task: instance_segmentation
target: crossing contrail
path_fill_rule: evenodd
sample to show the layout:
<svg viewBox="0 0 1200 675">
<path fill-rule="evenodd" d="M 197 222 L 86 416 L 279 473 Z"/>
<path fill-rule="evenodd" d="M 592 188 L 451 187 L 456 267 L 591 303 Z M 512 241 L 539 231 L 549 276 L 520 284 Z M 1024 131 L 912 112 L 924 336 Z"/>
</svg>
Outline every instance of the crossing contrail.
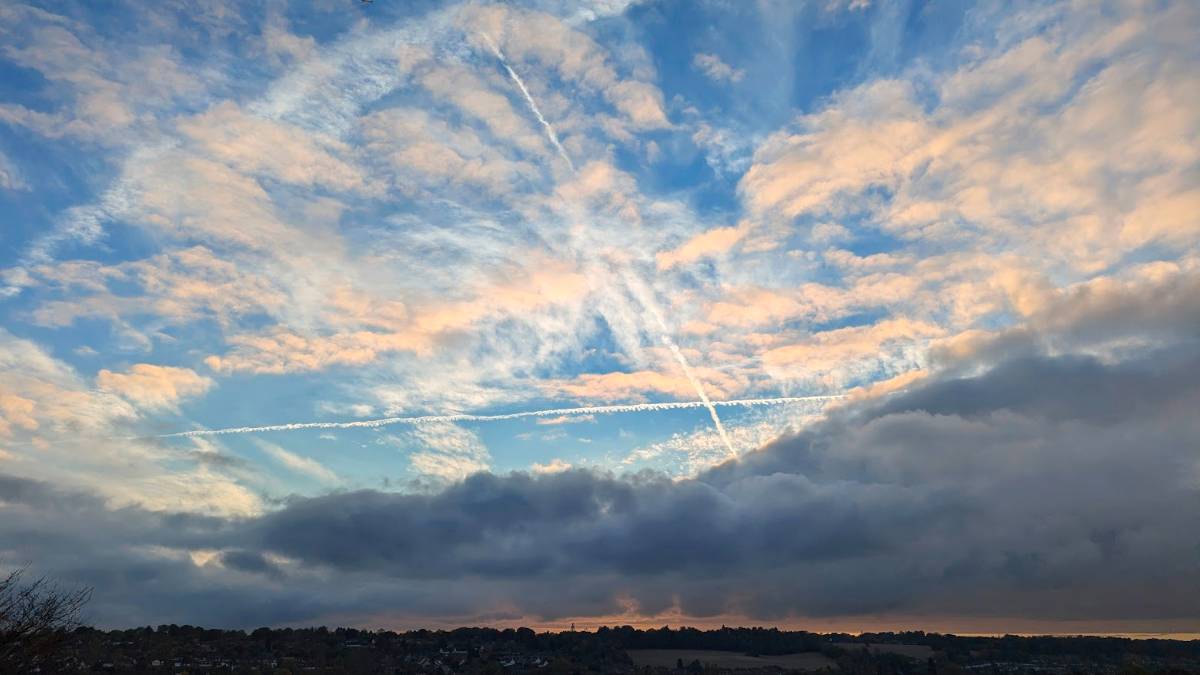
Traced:
<svg viewBox="0 0 1200 675">
<path fill-rule="evenodd" d="M 816 396 L 741 399 L 721 401 L 707 400 L 558 408 L 489 415 L 459 414 L 392 417 L 344 422 L 304 422 L 183 431 L 138 438 L 152 438 L 163 439 L 306 430 L 314 430 L 376 428 L 395 425 L 417 425 L 441 422 L 485 422 L 511 420 L 532 417 L 547 417 L 567 415 L 588 415 L 704 408 L 712 410 L 715 406 L 736 407 L 750 407 L 804 403 L 820 403 L 844 399 L 846 395 L 822 395 Z"/>
<path fill-rule="evenodd" d="M 626 278 L 627 285 L 637 294 L 642 305 L 653 314 L 661 330 L 661 338 L 670 350 L 699 397 L 701 401 L 695 402 L 706 408 L 722 441 L 731 457 L 737 455 L 717 412 L 716 408 L 710 400 L 701 381 L 693 372 L 687 360 L 672 338 L 661 315 L 652 299 L 639 284 L 629 284 Z M 492 52 L 504 67 L 523 95 L 530 109 L 544 128 L 549 139 L 574 174 L 576 168 L 559 141 L 553 127 L 542 114 L 534 99 L 520 77 L 510 65 L 503 53 L 487 33 L 479 33 Z"/>
<path fill-rule="evenodd" d="M 543 115 L 523 81 L 510 65 L 502 52 L 486 33 L 480 33 L 493 53 L 503 66 L 511 78 L 519 88 L 532 112 L 543 127 L 549 140 L 567 164 L 571 171 L 576 171 L 573 163 L 561 144 L 553 127 Z"/>
<path fill-rule="evenodd" d="M 685 356 L 672 338 L 663 316 L 649 291 L 641 281 L 632 275 L 631 270 L 625 269 L 623 273 L 626 285 L 658 325 L 662 341 L 669 349 L 698 396 L 702 405 L 706 408 L 722 441 L 731 457 L 736 457 L 737 453 L 722 423 L 715 407 L 708 396 L 702 381 L 694 374 Z"/>
<path fill-rule="evenodd" d="M 723 443 L 726 447 L 731 457 L 737 455 L 716 410 L 714 403 L 710 400 L 700 379 L 694 375 L 689 364 L 678 346 L 664 333 L 663 340 L 675 357 L 686 377 L 690 382 L 700 398 L 700 402 L 707 410 Z"/>
</svg>

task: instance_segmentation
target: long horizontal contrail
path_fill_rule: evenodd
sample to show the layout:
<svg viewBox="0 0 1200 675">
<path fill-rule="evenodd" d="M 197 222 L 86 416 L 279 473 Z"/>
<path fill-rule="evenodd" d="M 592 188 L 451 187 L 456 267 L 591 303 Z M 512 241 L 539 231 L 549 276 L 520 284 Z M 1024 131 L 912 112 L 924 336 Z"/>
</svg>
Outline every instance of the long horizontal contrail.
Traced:
<svg viewBox="0 0 1200 675">
<path fill-rule="evenodd" d="M 307 422 L 184 431 L 141 438 L 183 438 L 283 431 L 372 428 L 396 425 L 416 425 L 439 422 L 484 422 L 510 420 L 531 417 L 542 417 L 568 415 L 587 415 L 703 408 L 714 406 L 739 407 L 750 407 L 811 402 L 823 402 L 844 399 L 846 395 L 762 398 L 719 401 L 689 401 L 559 408 L 490 415 L 462 414 L 393 417 L 345 422 Z"/>
</svg>

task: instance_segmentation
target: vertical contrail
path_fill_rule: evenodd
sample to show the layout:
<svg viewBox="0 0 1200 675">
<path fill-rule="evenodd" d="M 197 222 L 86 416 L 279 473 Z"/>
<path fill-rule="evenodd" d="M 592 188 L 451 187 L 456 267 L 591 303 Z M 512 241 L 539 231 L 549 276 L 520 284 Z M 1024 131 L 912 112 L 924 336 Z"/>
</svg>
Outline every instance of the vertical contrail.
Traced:
<svg viewBox="0 0 1200 675">
<path fill-rule="evenodd" d="M 726 447 L 731 457 L 735 457 L 737 454 L 718 415 L 716 408 L 708 397 L 700 379 L 694 375 L 686 359 L 679 348 L 665 332 L 662 337 L 663 341 L 670 349 L 707 410 L 723 443 Z"/>
<path fill-rule="evenodd" d="M 708 396 L 701 380 L 695 375 L 685 357 L 673 340 L 662 317 L 649 293 L 636 289 L 626 274 L 626 283 L 634 292 L 645 309 L 653 315 L 660 329 L 662 342 L 668 347 L 707 410 L 723 443 L 732 457 L 737 455 L 716 410 Z M 501 50 L 486 33 L 479 33 L 494 55 L 504 67 L 523 95 L 530 109 L 544 128 L 547 136 L 574 174 L 576 168 L 562 146 L 551 124 L 545 119 L 529 91 L 519 76 L 510 65 Z"/>
<path fill-rule="evenodd" d="M 731 457 L 736 457 L 737 453 L 732 444 L 720 419 L 716 409 L 707 394 L 702 382 L 693 372 L 686 358 L 670 336 L 670 332 L 648 289 L 642 288 L 640 284 L 632 284 L 627 276 L 626 282 L 639 301 L 652 316 L 659 327 L 662 341 L 670 350 L 709 414 L 722 441 Z"/>
<path fill-rule="evenodd" d="M 503 66 L 511 78 L 519 88 L 532 112 L 543 127 L 549 140 L 567 164 L 571 171 L 575 172 L 575 167 L 560 142 L 552 126 L 542 114 L 535 101 L 520 77 L 510 65 L 502 52 L 486 33 L 481 33 L 481 35 L 493 53 Z"/>
</svg>

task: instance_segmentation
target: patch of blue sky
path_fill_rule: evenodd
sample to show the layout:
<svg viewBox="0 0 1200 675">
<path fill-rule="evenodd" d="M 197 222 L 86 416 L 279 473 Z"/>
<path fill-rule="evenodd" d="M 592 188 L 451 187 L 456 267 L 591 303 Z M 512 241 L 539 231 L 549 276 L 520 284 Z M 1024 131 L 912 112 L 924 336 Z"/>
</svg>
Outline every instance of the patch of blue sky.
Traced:
<svg viewBox="0 0 1200 675">
<path fill-rule="evenodd" d="M 24 107 L 40 112 L 51 113 L 60 105 L 60 97 L 54 95 L 55 90 L 47 79 L 40 71 L 0 58 L 0 101 L 20 101 Z M 9 127 L 0 127 L 10 133 Z"/>
<path fill-rule="evenodd" d="M 855 236 L 842 244 L 842 247 L 860 257 L 865 257 L 878 254 L 895 252 L 906 247 L 909 243 L 884 230 L 873 227 L 862 227 L 853 229 Z"/>
<path fill-rule="evenodd" d="M 594 329 L 587 333 L 579 351 L 568 361 L 550 360 L 537 365 L 531 374 L 535 377 L 560 377 L 566 375 L 577 375 L 583 373 L 602 373 L 620 371 L 628 367 L 628 359 L 622 354 L 608 323 L 602 316 L 596 315 L 594 319 Z"/>
<path fill-rule="evenodd" d="M 597 416 L 592 420 L 582 419 L 578 422 L 549 425 L 526 419 L 476 424 L 471 427 L 492 451 L 494 468 L 499 471 L 526 470 L 534 463 L 545 464 L 557 459 L 576 465 L 589 465 L 611 470 L 620 469 L 623 461 L 633 449 L 669 439 L 674 434 L 711 430 L 711 421 L 705 409 L 692 409 L 645 412 L 634 412 Z M 722 419 L 728 424 L 734 424 L 747 412 L 734 409 L 722 409 Z"/>
<path fill-rule="evenodd" d="M 392 20 L 402 16 L 409 17 L 421 14 L 436 7 L 439 3 L 415 1 L 402 3 L 380 3 L 376 6 L 363 6 L 364 3 L 331 3 L 325 6 L 312 3 L 294 3 L 278 7 L 272 7 L 269 11 L 277 11 L 287 22 L 287 31 L 301 38 L 311 38 L 319 45 L 326 45 L 337 40 L 346 32 L 362 21 L 377 21 L 384 18 Z M 269 17 L 265 17 L 264 23 L 269 23 Z"/>
<path fill-rule="evenodd" d="M 232 374 L 221 377 L 219 384 L 205 396 L 189 401 L 185 404 L 188 417 L 200 428 L 235 427 L 262 424 L 265 419 L 269 424 L 322 419 L 338 420 L 355 418 L 344 411 L 334 414 L 320 411 L 319 405 L 333 398 L 330 393 L 336 393 L 338 385 L 337 373 L 288 373 L 264 375 Z"/>
<path fill-rule="evenodd" d="M 0 124 L 0 151 L 8 158 L 24 184 L 22 189 L 10 190 L 0 189 L 0 240 L 5 244 L 0 251 L 0 264 L 11 264 L 23 255 L 24 249 L 56 224 L 69 217 L 68 208 L 87 201 L 112 174 L 111 157 L 97 148 L 89 148 L 69 139 L 45 139 L 33 134 L 23 133 L 21 128 Z"/>
<path fill-rule="evenodd" d="M 87 349 L 81 354 L 76 351 L 84 347 L 100 352 L 106 348 L 117 346 L 111 338 L 109 321 L 99 319 L 82 319 L 67 328 L 43 326 L 28 320 L 31 310 L 39 304 L 30 302 L 26 295 L 17 295 L 0 304 L 0 317 L 3 317 L 4 330 L 19 338 L 34 341 L 56 358 L 65 361 L 87 375 L 93 374 L 98 368 L 97 361 L 86 357 Z"/>
<path fill-rule="evenodd" d="M 1156 262 L 1173 262 L 1176 258 L 1176 254 L 1170 246 L 1153 242 L 1122 253 L 1117 259 L 1103 269 L 1095 271 L 1096 274 L 1110 274 L 1115 273 L 1126 267 Z M 1059 275 L 1052 275 L 1051 280 L 1057 282 L 1071 280 L 1063 271 L 1061 279 Z M 1198 168 L 1194 183 L 1200 185 L 1200 168 Z"/>
<path fill-rule="evenodd" d="M 785 322 L 779 326 L 785 330 L 803 330 L 815 333 L 852 327 L 872 325 L 891 316 L 892 312 L 882 307 L 854 312 L 825 321 L 798 320 Z"/>
<path fill-rule="evenodd" d="M 663 92 L 668 99 L 678 93 L 704 110 L 711 110 L 753 127 L 773 129 L 789 120 L 797 109 L 804 110 L 845 83 L 855 69 L 857 56 L 864 49 L 866 34 L 860 18 L 851 15 L 823 16 L 818 3 L 781 3 L 770 7 L 746 3 L 708 4 L 671 2 L 632 7 L 628 16 L 642 29 L 645 43 L 657 67 Z M 693 60 L 697 53 L 714 54 L 745 75 L 739 83 L 712 82 L 696 69 Z M 738 88 L 754 92 L 753 97 L 735 95 Z M 755 35 L 758 39 L 746 40 L 745 35 Z"/>
</svg>

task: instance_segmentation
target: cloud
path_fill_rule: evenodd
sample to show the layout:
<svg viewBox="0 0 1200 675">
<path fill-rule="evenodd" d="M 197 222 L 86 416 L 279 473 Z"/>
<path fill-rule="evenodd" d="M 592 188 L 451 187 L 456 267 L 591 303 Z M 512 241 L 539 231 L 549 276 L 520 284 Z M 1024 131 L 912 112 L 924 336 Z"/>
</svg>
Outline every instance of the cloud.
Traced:
<svg viewBox="0 0 1200 675">
<path fill-rule="evenodd" d="M 705 604 L 705 593 L 739 592 L 719 602 L 772 617 L 786 611 L 820 613 L 894 610 L 899 607 L 991 613 L 1020 610 L 1051 618 L 1096 617 L 1097 605 L 1072 603 L 1049 612 L 1037 599 L 1044 592 L 1064 600 L 1089 589 L 1104 614 L 1124 615 L 1123 592 L 1164 568 L 1185 575 L 1188 545 L 1175 538 L 1187 509 L 1163 516 L 1196 496 L 1197 484 L 1169 476 L 1196 462 L 1185 449 L 1195 424 L 1173 427 L 1162 422 L 1184 415 L 1200 391 L 1177 367 L 1155 368 L 1146 359 L 1113 366 L 1046 359 L 1032 365 L 1008 364 L 963 385 L 942 381 L 854 416 L 837 419 L 689 482 L 644 485 L 573 472 L 537 480 L 480 475 L 429 499 L 368 494 L 318 499 L 298 510 L 266 518 L 267 538 L 284 554 L 352 570 L 379 569 L 395 575 L 537 575 L 538 581 L 608 573 L 620 575 L 652 597 L 648 586 L 667 579 L 686 607 Z M 380 558 L 374 543 L 350 537 L 358 549 L 352 557 L 318 538 L 325 529 L 313 522 L 379 521 L 404 513 L 398 532 L 422 532 L 424 510 L 443 518 L 482 518 L 470 532 L 437 539 L 442 559 L 393 539 L 396 553 Z M 1163 384 L 1146 404 L 1166 419 L 1130 413 L 1112 417 L 1095 404 L 1114 404 L 1131 375 Z M 1032 392 L 1045 384 L 1036 371 L 1064 385 L 1038 402 L 1013 408 L 1010 395 L 993 396 L 1009 387 Z M 1158 618 L 1184 615 L 1189 604 L 1165 593 L 1140 610 Z M 1143 432 L 1162 442 L 1150 456 L 1125 453 L 1124 444 Z M 1079 385 L 1101 394 L 1065 409 L 1045 407 L 1046 398 L 1066 404 Z M 779 593 L 779 575 L 798 573 L 822 581 Z M 1033 532 L 1026 525 L 1034 513 L 1056 514 Z M 1070 423 L 1099 411 L 1102 429 Z M 1039 491 L 1038 485 L 1061 484 L 1068 473 L 1077 488 Z M 850 580 L 882 576 L 860 589 Z M 999 589 L 1014 595 L 991 607 Z M 1131 491 L 1114 500 L 1109 485 Z M 713 572 L 735 579 L 706 582 Z M 284 532 L 309 532 L 301 542 Z M 1084 372 L 1106 384 L 1078 379 Z M 538 532 L 525 541 L 516 532 Z"/>
<path fill-rule="evenodd" d="M 0 436 L 10 436 L 15 428 L 31 431 L 37 430 L 40 424 L 32 414 L 36 406 L 36 402 L 18 395 L 5 393 L 0 396 Z"/>
<path fill-rule="evenodd" d="M 553 127 L 546 119 L 540 110 L 524 82 L 512 67 L 499 49 L 485 33 L 482 37 L 523 95 L 530 110 L 543 128 L 549 141 L 567 165 L 571 172 L 575 172 L 575 167 L 569 156 L 559 140 L 558 136 Z"/>
<path fill-rule="evenodd" d="M 5 273 L 9 293 L 28 293 L 34 323 L 57 329 L 87 330 L 82 318 L 103 319 L 130 344 L 148 350 L 170 337 L 170 327 L 216 320 L 213 336 L 204 328 L 208 366 L 216 373 L 283 374 L 376 364 L 422 386 L 408 394 L 410 406 L 439 409 L 518 399 L 513 374 L 577 353 L 602 301 L 605 312 L 630 311 L 611 297 L 598 301 L 560 222 L 572 217 L 561 206 L 546 143 L 501 71 L 469 50 L 443 48 L 473 35 L 473 7 L 430 13 L 415 27 L 362 25 L 320 45 L 292 34 L 276 19 L 246 49 L 271 55 L 245 74 L 263 95 L 233 102 L 219 79 L 193 83 L 213 87 L 188 105 L 138 110 L 102 193 L 63 218 L 72 222 L 31 245 L 29 258 Z M 596 157 L 580 180 L 600 207 L 630 216 L 645 202 L 632 175 L 615 169 L 605 149 L 615 136 L 632 143 L 635 134 L 669 125 L 647 56 L 596 43 L 584 30 L 550 15 L 503 9 L 504 36 L 523 37 L 526 18 L 550 31 L 507 55 L 573 154 Z M 86 246 L 110 236 L 136 236 L 147 234 L 160 249 L 140 260 L 140 247 L 95 262 Z M 466 350 L 493 371 L 459 375 L 453 385 L 441 374 Z M 190 60 L 204 48 L 187 52 L 186 67 L 208 77 L 230 64 Z M 227 30 L 256 20 L 232 12 Z M 93 48 L 112 60 L 112 46 L 98 37 Z M 84 259 L 51 263 L 59 250 Z M 636 329 L 624 329 L 623 341 L 634 343 Z"/>
<path fill-rule="evenodd" d="M 230 336 L 226 341 L 235 348 L 227 354 L 207 356 L 205 363 L 218 372 L 279 373 L 322 369 L 338 365 L 364 365 L 387 353 L 399 351 L 426 353 L 440 334 L 467 330 L 475 324 L 521 316 L 532 310 L 578 302 L 588 290 L 587 279 L 564 262 L 541 260 L 542 264 L 473 289 L 458 289 L 459 294 L 470 294 L 467 299 L 401 309 L 396 304 L 381 300 L 373 306 L 382 311 L 369 318 L 361 316 L 364 301 L 370 305 L 372 300 L 336 290 L 329 311 L 335 323 L 379 325 L 383 316 L 392 315 L 381 327 L 396 329 L 388 332 L 360 330 L 338 332 L 328 335 L 304 335 L 278 328 L 267 334 Z"/>
<path fill-rule="evenodd" d="M 115 506 L 138 506 L 147 509 L 242 515 L 261 511 L 261 499 L 225 471 L 227 467 L 216 467 L 201 457 L 167 449 L 157 443 L 129 438 L 129 427 L 146 412 L 174 405 L 181 397 L 205 391 L 212 383 L 187 369 L 141 365 L 125 373 L 108 372 L 100 379 L 112 388 L 94 388 L 73 369 L 32 342 L 0 331 L 0 441 L 8 454 L 18 461 L 25 477 L 51 481 L 64 487 L 93 491 Z"/>
<path fill-rule="evenodd" d="M 204 394 L 214 385 L 213 381 L 187 368 L 143 364 L 134 364 L 126 373 L 101 369 L 95 378 L 99 389 L 117 394 L 142 409 L 174 409 L 180 400 Z"/>
<path fill-rule="evenodd" d="M 662 251 L 656 254 L 657 267 L 661 270 L 668 269 L 681 264 L 689 263 L 704 257 L 719 255 L 727 252 L 744 239 L 747 233 L 748 224 L 744 223 L 734 227 L 728 227 L 718 228 L 704 232 L 693 237 L 674 250 Z"/>
<path fill-rule="evenodd" d="M 1177 6 L 1165 11 L 1127 7 L 1116 30 L 1111 18 L 1092 11 L 1065 17 L 1066 7 L 1055 5 L 1043 11 L 1064 21 L 1060 29 L 1041 31 L 1042 23 L 1005 23 L 1006 40 L 942 74 L 905 73 L 894 79 L 875 79 L 832 96 L 827 104 L 762 143 L 738 187 L 749 209 L 764 219 L 864 215 L 871 224 L 902 238 L 1007 245 L 1049 265 L 1059 262 L 1079 270 L 1096 271 L 1134 247 L 1157 243 L 1178 249 L 1188 247 L 1195 223 L 1184 216 L 1197 195 L 1187 175 L 1197 158 L 1176 148 L 1176 142 L 1196 128 L 1198 118 L 1177 97 L 1197 84 L 1189 64 L 1196 52 L 1172 26 L 1195 19 L 1193 7 Z M 1137 139 L 1119 146 L 1095 141 L 1103 136 Z"/>
<path fill-rule="evenodd" d="M 937 325 L 905 319 L 891 319 L 870 325 L 842 328 L 816 333 L 802 341 L 770 349 L 763 354 L 764 365 L 780 377 L 815 381 L 829 387 L 838 388 L 857 379 L 868 379 L 877 368 L 908 368 L 920 367 L 923 350 L 919 345 L 944 333 Z"/>
<path fill-rule="evenodd" d="M 280 464 L 291 470 L 323 483 L 330 484 L 337 484 L 341 482 L 340 478 L 335 473 L 312 458 L 304 457 L 288 451 L 275 444 L 259 440 L 256 445 Z"/>
<path fill-rule="evenodd" d="M 177 123 L 183 135 L 197 143 L 210 156 L 244 172 L 264 175 L 298 185 L 327 187 L 337 190 L 366 190 L 363 170 L 354 167 L 338 157 L 349 154 L 349 148 L 336 139 L 282 122 L 249 115 L 232 102 L 227 101 L 218 104 L 201 114 Z"/>
<path fill-rule="evenodd" d="M 141 44 L 137 41 L 114 44 L 85 23 L 28 6 L 16 4 L 4 8 L 0 36 L 4 42 L 3 56 L 10 61 L 37 72 L 51 85 L 41 88 L 50 110 L 35 109 L 16 103 L 0 104 L 0 121 L 22 126 L 48 138 L 74 137 L 92 143 L 117 145 L 128 138 L 128 132 L 174 104 L 195 101 L 211 73 L 194 71 L 182 65 L 179 53 L 168 44 Z"/>
<path fill-rule="evenodd" d="M 565 395 L 582 400 L 614 401 L 619 400 L 644 400 L 647 393 L 665 394 L 677 399 L 690 400 L 696 396 L 695 386 L 683 373 L 667 374 L 655 371 L 636 371 L 630 372 L 584 373 L 569 381 L 547 382 L 544 386 L 547 392 Z M 738 386 L 727 375 L 708 369 L 697 369 L 698 375 L 703 379 L 713 399 L 728 398 Z"/>
<path fill-rule="evenodd" d="M 224 355 L 207 356 L 204 363 L 215 371 L 223 373 L 245 371 L 258 374 L 321 370 L 335 365 L 360 366 L 372 362 L 382 353 L 404 350 L 418 351 L 427 347 L 427 339 L 417 333 L 383 333 L 360 331 L 324 336 L 304 336 L 278 329 L 271 334 L 232 336 L 226 341 L 233 347 L 232 351 Z"/>
<path fill-rule="evenodd" d="M 599 92 L 622 116 L 623 123 L 635 131 L 670 127 L 663 105 L 661 92 L 651 84 L 637 79 L 622 78 L 607 57 L 604 50 L 583 32 L 574 30 L 556 18 L 545 14 L 493 5 L 484 7 L 470 6 L 463 8 L 459 19 L 469 35 L 477 36 L 476 40 L 481 42 L 486 34 L 507 58 L 517 63 L 529 60 L 554 69 L 564 80 L 584 91 Z M 541 98 L 535 89 L 532 96 Z"/>
<path fill-rule="evenodd" d="M 692 66 L 699 70 L 712 80 L 716 82 L 726 81 L 732 83 L 740 82 L 745 74 L 743 70 L 733 68 L 715 54 L 698 53 L 693 56 Z"/>
<path fill-rule="evenodd" d="M 448 422 L 431 422 L 415 426 L 408 434 L 408 438 L 420 448 L 409 457 L 412 468 L 419 475 L 445 482 L 459 481 L 466 477 L 489 469 L 491 457 L 489 451 L 477 434 L 461 426 Z"/>
<path fill-rule="evenodd" d="M 1195 325 L 1200 318 L 1199 283 L 1196 262 L 1190 259 L 1179 263 L 1158 262 L 1138 266 L 1117 277 L 1100 277 L 1060 289 L 1046 289 L 1025 299 L 1022 307 L 1027 316 L 1021 324 L 995 330 L 973 330 L 933 341 L 931 358 L 945 369 L 955 369 L 1048 351 L 1052 353 L 1086 352 L 1112 357 L 1128 350 L 1172 343 L 1193 336 Z"/>
<path fill-rule="evenodd" d="M 939 377 L 896 396 L 846 407 L 828 419 L 690 479 L 626 478 L 578 470 L 501 476 L 480 473 L 425 495 L 361 491 L 297 499 L 270 513 L 240 521 L 187 517 L 167 528 L 168 517 L 135 510 L 118 515 L 87 500 L 16 479 L 3 480 L 1 538 L 17 523 L 45 522 L 40 509 L 54 508 L 51 530 L 25 541 L 22 549 L 69 579 L 98 580 L 98 612 L 130 624 L 152 616 L 217 616 L 207 601 L 182 595 L 202 578 L 233 607 L 262 606 L 263 594 L 294 598 L 290 586 L 309 588 L 304 605 L 273 605 L 272 622 L 299 622 L 349 607 L 367 613 L 396 596 L 367 600 L 368 588 L 407 589 L 419 583 L 446 593 L 441 604 L 423 599 L 412 607 L 424 616 L 482 612 L 501 604 L 534 617 L 606 615 L 622 597 L 647 614 L 675 607 L 686 616 L 730 614 L 760 618 L 852 616 L 1022 617 L 1039 622 L 1123 619 L 1144 626 L 1179 626 L 1199 600 L 1190 590 L 1195 542 L 1178 534 L 1191 531 L 1200 468 L 1192 450 L 1200 434 L 1192 413 L 1200 398 L 1193 374 L 1200 363 L 1195 339 L 1107 364 L 1091 357 L 1034 357 L 1004 362 L 975 377 Z M 128 568 L 135 541 L 181 550 L 227 550 L 237 573 L 268 573 L 261 560 L 289 560 L 282 591 L 264 589 L 239 597 L 242 581 L 162 560 L 152 567 L 180 576 L 167 593 L 180 595 L 132 608 L 114 604 L 115 571 Z M 86 566 L 59 567 L 67 553 L 94 536 L 110 540 L 109 553 Z M 313 574 L 347 579 L 352 594 L 311 591 Z M 591 600 L 567 590 L 585 583 Z M 236 624 L 259 622 L 257 609 Z"/>
<path fill-rule="evenodd" d="M 13 190 L 27 190 L 29 186 L 27 184 L 19 171 L 9 158 L 2 152 L 0 152 L 0 189 Z"/>
<path fill-rule="evenodd" d="M 647 467 L 678 477 L 690 477 L 698 475 L 731 459 L 728 448 L 715 429 L 701 428 L 688 431 L 676 432 L 667 439 L 650 443 L 632 450 L 620 461 L 626 467 Z M 784 434 L 793 433 L 821 417 L 822 405 L 818 402 L 805 403 L 796 401 L 778 408 L 758 409 L 726 423 L 729 440 L 737 456 L 759 449 Z"/>
<path fill-rule="evenodd" d="M 70 367 L 54 358 L 37 344 L 0 330 L 0 393 L 4 402 L 0 410 L 4 417 L 3 429 L 10 433 L 18 429 L 39 433 L 70 429 L 93 433 L 109 429 L 112 425 L 136 417 L 136 412 L 127 402 L 105 391 L 93 392 Z"/>
<path fill-rule="evenodd" d="M 554 458 L 549 462 L 544 464 L 535 462 L 531 465 L 531 469 L 534 474 L 547 474 L 560 473 L 572 469 L 572 464 L 563 460 L 558 458 Z"/>
<path fill-rule="evenodd" d="M 443 66 L 430 70 L 422 76 L 421 83 L 430 92 L 454 102 L 460 109 L 487 125 L 495 137 L 512 143 L 523 151 L 544 156 L 548 150 L 542 138 L 531 126 L 529 121 L 517 112 L 506 96 L 493 90 L 475 71 L 464 66 Z"/>
<path fill-rule="evenodd" d="M 416 108 L 392 107 L 364 117 L 360 122 L 368 151 L 385 162 L 378 169 L 390 175 L 397 189 L 412 192 L 418 184 L 434 190 L 443 185 L 484 187 L 495 196 L 507 198 L 523 191 L 522 187 L 539 179 L 539 172 L 533 164 L 509 153 L 468 126 L 456 126 Z M 485 88 L 478 94 L 458 88 L 456 96 L 471 96 L 471 108 L 499 105 L 491 100 L 493 94 Z M 451 74 L 439 74 L 435 82 L 443 88 L 442 80 L 451 78 Z M 524 144 L 519 133 L 514 139 L 511 133 L 504 137 Z M 485 100 L 475 101 L 485 93 L 490 95 Z M 425 79 L 427 86 L 431 83 L 430 77 Z M 497 124 L 494 118 L 489 118 L 491 124 Z"/>
</svg>

